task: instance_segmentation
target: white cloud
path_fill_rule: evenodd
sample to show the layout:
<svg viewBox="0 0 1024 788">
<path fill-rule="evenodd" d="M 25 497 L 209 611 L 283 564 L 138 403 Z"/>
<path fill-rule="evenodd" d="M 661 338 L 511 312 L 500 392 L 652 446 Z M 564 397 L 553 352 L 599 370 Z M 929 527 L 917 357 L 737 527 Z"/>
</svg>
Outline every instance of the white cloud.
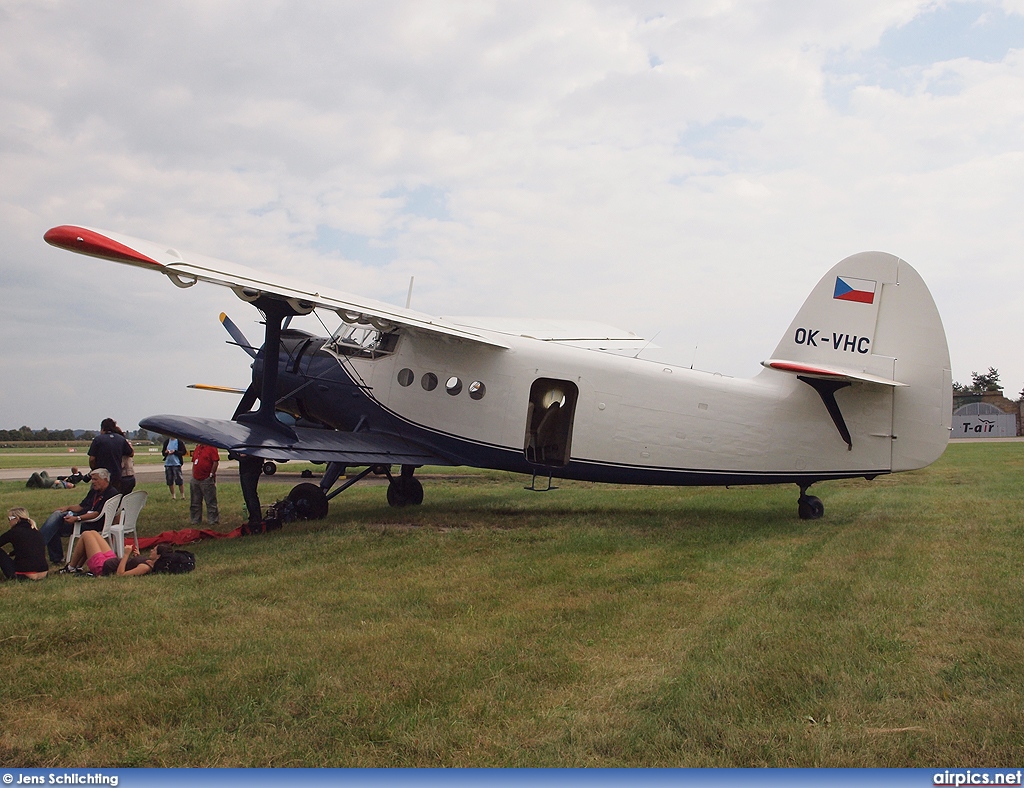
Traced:
<svg viewBox="0 0 1024 788">
<path fill-rule="evenodd" d="M 931 284 L 949 333 L 956 379 L 995 365 L 1012 395 L 1024 382 L 1024 361 L 988 337 L 1014 335 L 1021 304 L 1013 278 L 1020 246 L 1022 74 L 1021 42 L 1004 35 L 1020 28 L 1024 9 L 1009 4 L 902 2 L 817 3 L 383 2 L 368 5 L 211 2 L 86 5 L 56 1 L 6 4 L 0 11 L 0 204 L 0 281 L 18 302 L 0 318 L 5 375 L 0 401 L 8 426 L 92 426 L 109 414 L 126 426 L 157 411 L 229 416 L 232 398 L 187 391 L 187 382 L 247 383 L 248 357 L 228 345 L 215 317 L 224 309 L 256 337 L 254 310 L 213 287 L 177 291 L 157 276 L 52 250 L 40 241 L 48 226 L 72 222 L 114 229 L 402 304 L 411 274 L 416 276 L 415 307 L 438 314 L 556 314 L 605 320 L 652 335 L 701 367 L 739 375 L 754 374 L 819 276 L 841 256 L 876 247 L 908 258 Z M 937 15 L 975 21 L 985 12 L 1009 21 L 983 57 L 891 64 L 885 45 L 908 42 Z M 55 381 L 85 378 L 110 355 L 121 363 L 80 398 Z M 26 350 L 41 341 L 49 362 Z"/>
</svg>

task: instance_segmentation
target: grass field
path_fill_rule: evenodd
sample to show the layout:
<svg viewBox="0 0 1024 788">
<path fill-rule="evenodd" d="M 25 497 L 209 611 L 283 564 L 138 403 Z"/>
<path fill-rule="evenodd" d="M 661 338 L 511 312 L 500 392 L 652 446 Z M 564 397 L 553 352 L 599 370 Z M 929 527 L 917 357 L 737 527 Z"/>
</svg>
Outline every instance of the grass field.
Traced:
<svg viewBox="0 0 1024 788">
<path fill-rule="evenodd" d="M 924 471 L 875 480 L 825 483 L 813 488 L 827 506 L 823 521 L 797 520 L 795 487 L 713 489 L 627 488 L 568 483 L 550 494 L 525 492 L 523 478 L 493 472 L 428 482 L 422 507 L 390 510 L 381 487 L 354 488 L 335 500 L 325 521 L 290 525 L 273 535 L 195 544 L 198 567 L 192 575 L 119 579 L 51 578 L 39 584 L 0 584 L 0 763 L 10 766 L 943 766 L 1016 767 L 1024 755 L 1024 484 L 1024 443 L 952 445 L 940 461 Z M 155 483 L 142 521 L 144 535 L 187 525 L 186 507 Z M 0 484 L 6 506 L 25 504 L 39 521 L 58 503 L 77 501 L 79 491 L 32 491 L 14 482 Z M 241 499 L 234 484 L 220 487 L 225 532 L 241 521 Z M 266 504 L 284 495 L 290 485 L 268 480 L 260 486 Z"/>
</svg>

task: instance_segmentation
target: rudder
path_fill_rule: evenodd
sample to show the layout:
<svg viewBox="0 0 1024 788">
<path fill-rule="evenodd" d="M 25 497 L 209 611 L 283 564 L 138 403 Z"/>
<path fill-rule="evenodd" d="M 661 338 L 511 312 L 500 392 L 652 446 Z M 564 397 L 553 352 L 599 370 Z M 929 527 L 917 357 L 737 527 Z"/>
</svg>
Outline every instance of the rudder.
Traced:
<svg viewBox="0 0 1024 788">
<path fill-rule="evenodd" d="M 766 366 L 813 379 L 839 380 L 870 388 L 883 387 L 892 390 L 891 411 L 891 468 L 893 472 L 924 467 L 939 457 L 947 445 L 952 412 L 951 375 L 947 343 L 939 314 L 925 283 L 910 265 L 894 255 L 880 252 L 865 252 L 846 258 L 831 269 L 813 289 Z M 871 437 L 877 440 L 882 435 L 872 430 Z"/>
</svg>

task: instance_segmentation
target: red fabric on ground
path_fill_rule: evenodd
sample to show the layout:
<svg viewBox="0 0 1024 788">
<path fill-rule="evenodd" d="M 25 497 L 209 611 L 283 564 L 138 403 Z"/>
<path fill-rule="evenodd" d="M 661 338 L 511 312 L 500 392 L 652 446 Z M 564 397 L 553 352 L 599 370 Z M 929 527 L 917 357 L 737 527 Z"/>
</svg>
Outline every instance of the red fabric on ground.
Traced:
<svg viewBox="0 0 1024 788">
<path fill-rule="evenodd" d="M 163 532 L 153 537 L 145 537 L 138 540 L 139 550 L 149 549 L 158 544 L 185 545 L 206 539 L 227 538 L 235 538 L 243 535 L 241 526 L 230 532 L 221 532 L 205 529 L 188 528 L 177 531 L 171 531 Z M 125 544 L 131 544 L 132 540 L 128 539 Z"/>
</svg>

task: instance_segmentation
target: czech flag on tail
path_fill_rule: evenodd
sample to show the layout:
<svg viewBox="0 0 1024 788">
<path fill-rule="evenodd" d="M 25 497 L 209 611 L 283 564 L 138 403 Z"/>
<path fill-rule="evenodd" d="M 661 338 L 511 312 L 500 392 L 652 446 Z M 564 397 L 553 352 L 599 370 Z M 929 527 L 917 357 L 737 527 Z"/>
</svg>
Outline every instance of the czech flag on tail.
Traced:
<svg viewBox="0 0 1024 788">
<path fill-rule="evenodd" d="M 837 300 L 850 301 L 869 304 L 873 303 L 876 287 L 876 281 L 837 276 L 833 298 Z"/>
</svg>

